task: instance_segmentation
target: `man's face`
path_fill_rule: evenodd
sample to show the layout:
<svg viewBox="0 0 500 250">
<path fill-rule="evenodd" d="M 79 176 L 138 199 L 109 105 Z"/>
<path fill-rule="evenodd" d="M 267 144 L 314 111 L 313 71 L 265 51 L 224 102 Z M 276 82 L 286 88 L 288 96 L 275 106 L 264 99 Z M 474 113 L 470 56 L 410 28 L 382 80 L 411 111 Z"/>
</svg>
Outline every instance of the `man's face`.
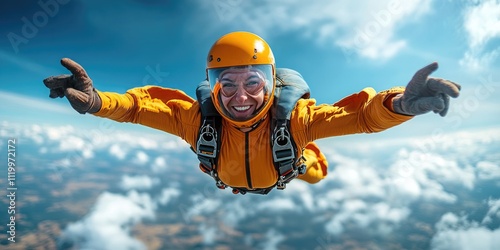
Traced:
<svg viewBox="0 0 500 250">
<path fill-rule="evenodd" d="M 244 120 L 252 117 L 252 116 L 262 105 L 264 101 L 264 93 L 265 79 L 262 72 L 247 68 L 231 68 L 222 72 L 219 77 L 219 82 L 221 86 L 220 94 L 223 106 L 229 112 L 231 116 L 238 120 Z"/>
</svg>

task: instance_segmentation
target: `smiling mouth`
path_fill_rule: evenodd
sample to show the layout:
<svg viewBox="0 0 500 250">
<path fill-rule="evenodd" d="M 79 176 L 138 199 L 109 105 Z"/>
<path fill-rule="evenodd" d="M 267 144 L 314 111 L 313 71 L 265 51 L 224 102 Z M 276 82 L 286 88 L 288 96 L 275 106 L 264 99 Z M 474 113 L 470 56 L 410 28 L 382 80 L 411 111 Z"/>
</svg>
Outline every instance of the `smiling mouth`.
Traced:
<svg viewBox="0 0 500 250">
<path fill-rule="evenodd" d="M 233 106 L 234 109 L 239 112 L 244 112 L 250 109 L 251 106 Z"/>
</svg>

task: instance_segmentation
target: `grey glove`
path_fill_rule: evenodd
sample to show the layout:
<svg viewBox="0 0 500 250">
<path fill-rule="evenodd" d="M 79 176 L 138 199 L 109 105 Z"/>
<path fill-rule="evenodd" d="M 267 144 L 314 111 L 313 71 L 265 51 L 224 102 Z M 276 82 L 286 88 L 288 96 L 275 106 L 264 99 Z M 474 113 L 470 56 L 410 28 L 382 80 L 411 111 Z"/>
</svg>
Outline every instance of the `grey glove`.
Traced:
<svg viewBox="0 0 500 250">
<path fill-rule="evenodd" d="M 400 94 L 393 98 L 393 108 L 396 113 L 407 115 L 420 115 L 432 111 L 439 114 L 444 117 L 448 111 L 450 96 L 454 98 L 458 97 L 461 87 L 460 85 L 448 80 L 437 78 L 429 77 L 430 74 L 438 68 L 438 62 L 434 62 L 417 71 L 407 86 L 403 94 Z"/>
<path fill-rule="evenodd" d="M 72 107 L 78 112 L 82 114 L 89 113 L 94 113 L 100 110 L 102 102 L 94 87 L 91 80 L 82 66 L 68 58 L 61 59 L 61 64 L 70 71 L 73 75 L 66 75 L 52 76 L 45 79 L 43 81 L 46 87 L 50 89 L 50 98 L 54 98 L 66 96 Z"/>
</svg>

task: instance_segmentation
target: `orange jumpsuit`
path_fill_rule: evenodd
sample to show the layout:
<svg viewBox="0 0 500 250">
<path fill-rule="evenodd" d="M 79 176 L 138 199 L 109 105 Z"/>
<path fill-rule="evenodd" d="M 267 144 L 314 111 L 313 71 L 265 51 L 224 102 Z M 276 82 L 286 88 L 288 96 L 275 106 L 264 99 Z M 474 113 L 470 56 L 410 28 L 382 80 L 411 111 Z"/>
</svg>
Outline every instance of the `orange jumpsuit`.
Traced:
<svg viewBox="0 0 500 250">
<path fill-rule="evenodd" d="M 412 117 L 393 113 L 384 103 L 395 95 L 403 92 L 404 88 L 395 88 L 378 93 L 372 88 L 365 88 L 360 92 L 347 97 L 332 105 L 324 104 L 317 105 L 314 99 L 300 99 L 291 114 L 290 130 L 298 149 L 304 148 L 303 154 L 306 159 L 307 172 L 297 178 L 312 183 L 316 183 L 327 175 L 327 161 L 325 157 L 313 142 L 318 139 L 335 136 L 357 133 L 367 133 L 378 132 L 399 124 L 410 119 Z M 106 92 L 98 92 L 102 102 L 102 108 L 94 115 L 111 119 L 120 122 L 128 122 L 137 123 L 167 132 L 180 137 L 195 149 L 201 120 L 201 115 L 198 102 L 187 95 L 182 91 L 154 86 L 147 86 L 128 90 L 125 94 Z M 270 142 L 270 119 L 268 115 L 256 128 L 249 132 L 243 132 L 233 126 L 223 119 L 222 138 L 219 155 L 218 172 L 220 180 L 229 186 L 249 189 L 264 188 L 272 186 L 276 183 L 278 175 L 273 164 Z"/>
</svg>

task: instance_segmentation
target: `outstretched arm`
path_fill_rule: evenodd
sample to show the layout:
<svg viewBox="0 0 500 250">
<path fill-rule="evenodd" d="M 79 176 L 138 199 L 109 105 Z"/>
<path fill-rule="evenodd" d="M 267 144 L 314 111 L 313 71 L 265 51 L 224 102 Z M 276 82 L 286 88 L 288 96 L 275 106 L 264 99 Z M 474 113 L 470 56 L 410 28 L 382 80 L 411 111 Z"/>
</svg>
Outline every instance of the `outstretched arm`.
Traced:
<svg viewBox="0 0 500 250">
<path fill-rule="evenodd" d="M 432 111 L 444 116 L 448 110 L 450 97 L 458 97 L 460 89 L 460 85 L 447 80 L 429 77 L 432 72 L 437 69 L 437 63 L 433 63 L 417 71 L 406 88 L 394 88 L 377 93 L 371 88 L 367 88 L 356 94 L 346 97 L 332 105 L 316 105 L 315 101 L 311 99 L 299 101 L 292 116 L 296 133 L 293 137 L 301 139 L 303 143 L 322 138 L 347 134 L 379 132 L 405 122 L 414 116 Z"/>
<path fill-rule="evenodd" d="M 298 102 L 292 114 L 291 126 L 298 135 L 294 134 L 294 138 L 299 138 L 302 133 L 304 143 L 323 138 L 351 134 L 380 132 L 384 130 L 400 124 L 411 119 L 413 116 L 402 115 L 394 112 L 384 104 L 395 96 L 404 92 L 404 88 L 394 88 L 376 93 L 375 89 L 368 87 L 357 93 L 348 96 L 333 104 L 321 104 L 317 105 L 314 99 L 303 99 Z"/>
<path fill-rule="evenodd" d="M 158 129 L 179 136 L 191 144 L 195 143 L 199 125 L 201 119 L 197 102 L 183 92 L 179 90 L 172 89 L 155 86 L 147 86 L 131 89 L 124 94 L 97 91 L 93 86 L 92 81 L 85 71 L 82 66 L 68 58 L 61 59 L 61 64 L 70 71 L 73 75 L 66 75 L 52 76 L 44 79 L 44 84 L 50 89 L 50 93 L 49 97 L 53 98 L 62 97 L 66 97 L 73 108 L 81 114 L 90 113 L 97 116 L 111 119 L 120 122 L 128 122 L 141 124 L 153 128 Z"/>
</svg>

